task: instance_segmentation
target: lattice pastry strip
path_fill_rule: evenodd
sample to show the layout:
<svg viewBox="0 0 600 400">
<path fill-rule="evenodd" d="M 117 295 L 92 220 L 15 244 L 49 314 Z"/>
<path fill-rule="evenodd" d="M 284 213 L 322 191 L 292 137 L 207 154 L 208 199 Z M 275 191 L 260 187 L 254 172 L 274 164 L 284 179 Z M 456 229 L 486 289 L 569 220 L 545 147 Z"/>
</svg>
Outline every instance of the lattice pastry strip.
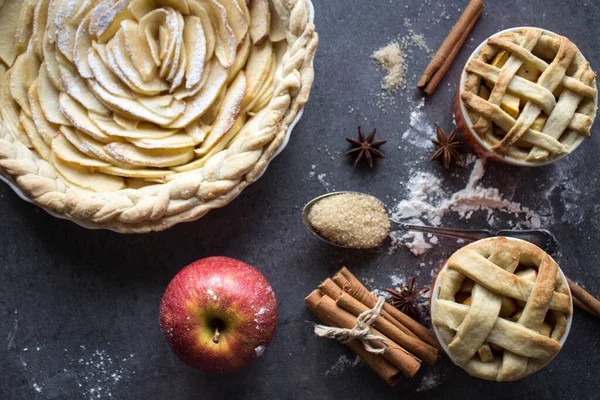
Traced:
<svg viewBox="0 0 600 400">
<path fill-rule="evenodd" d="M 502 129 L 508 131 L 516 124 L 516 120 L 513 118 L 499 106 L 486 101 L 480 97 L 471 93 L 467 92 L 462 95 L 463 102 L 468 106 L 478 109 L 479 113 L 485 117 L 491 120 Z M 528 144 L 535 145 L 558 154 L 562 154 L 567 152 L 567 148 L 557 140 L 536 130 L 528 129 L 516 144 Z"/>
<path fill-rule="evenodd" d="M 558 54 L 552 63 L 543 71 L 538 80 L 537 84 L 542 87 L 547 89 L 552 92 L 557 89 L 574 57 L 577 49 L 574 45 L 565 38 L 561 36 L 561 43 Z M 502 153 L 506 153 L 506 149 L 515 143 L 533 123 L 543 110 L 537 105 L 528 100 L 519 116 L 515 124 L 498 145 L 492 149 L 498 150 Z M 556 111 L 561 113 L 564 111 L 555 109 Z"/>
<path fill-rule="evenodd" d="M 591 108 L 588 103 L 596 101 L 595 75 L 575 45 L 565 37 L 547 33 L 539 29 L 531 28 L 497 37 L 490 38 L 478 56 L 469 61 L 466 67 L 467 77 L 461 99 L 470 111 L 474 131 L 489 144 L 491 150 L 503 156 L 508 155 L 528 161 L 536 161 L 549 159 L 568 152 L 585 137 L 590 135 L 591 127 L 596 112 L 595 105 Z M 516 96 L 523 106 L 518 110 L 512 110 L 519 115 L 515 118 L 502 109 L 501 104 L 507 96 Z M 534 82 L 532 75 L 525 77 L 518 75 L 525 67 L 539 71 L 540 75 Z M 498 56 L 500 51 L 509 55 L 503 65 L 492 65 L 491 58 Z M 494 85 L 486 99 L 480 93 L 483 82 Z M 542 128 L 531 129 L 539 118 L 545 121 Z M 500 139 L 491 122 L 498 126 L 504 133 Z"/>
<path fill-rule="evenodd" d="M 502 69 L 498 71 L 496 79 L 492 76 L 487 77 L 495 84 L 488 100 L 491 104 L 499 106 L 507 90 L 509 90 L 522 96 L 529 93 L 537 93 L 537 90 L 519 90 L 518 84 L 519 80 L 515 80 L 517 73 L 523 64 L 522 58 L 520 58 L 516 55 L 512 54 Z M 537 30 L 529 30 L 521 42 L 520 47 L 531 51 L 541 36 L 541 31 Z M 486 132 L 490 127 L 490 120 L 482 116 L 473 128 L 478 132 Z M 486 64 L 477 60 L 473 60 L 467 67 L 469 71 L 471 64 L 479 65 L 479 69 L 471 69 L 471 71 L 481 75 L 485 69 Z M 516 83 L 511 85 L 514 79 Z M 553 95 L 550 93 L 552 99 L 554 99 Z"/>
<path fill-rule="evenodd" d="M 502 238 L 494 238 L 474 243 L 456 252 L 448 261 L 445 268 L 439 274 L 436 284 L 440 286 L 439 297 L 433 300 L 434 304 L 432 320 L 447 345 L 449 354 L 454 363 L 461 366 L 472 375 L 492 380 L 506 381 L 518 379 L 542 368 L 560 349 L 559 341 L 566 329 L 566 318 L 572 311 L 570 295 L 562 283 L 556 262 L 540 249 L 530 243 Z M 464 284 L 472 281 L 469 303 L 461 304 L 457 299 Z M 510 311 L 511 316 L 503 315 L 505 302 L 521 303 L 523 309 Z M 550 332 L 544 331 L 550 322 L 554 324 Z M 492 349 L 495 353 L 502 352 L 501 356 L 494 356 Z"/>
<path fill-rule="evenodd" d="M 544 127 L 543 133 L 548 136 L 557 139 L 569 128 L 572 130 L 576 130 L 583 135 L 589 136 L 591 132 L 591 118 L 581 114 L 577 114 L 576 111 L 583 97 L 583 95 L 569 89 L 565 89 L 559 99 L 554 110 L 550 115 Z M 586 66 L 581 66 L 575 76 L 587 85 L 591 84 L 595 77 L 594 73 L 587 70 Z M 544 150 L 537 148 L 533 148 L 530 153 L 528 159 L 542 159 L 548 155 Z M 575 119 L 575 115 L 579 115 L 579 123 L 571 126 L 571 122 Z M 580 126 L 584 130 L 577 130 Z"/>
</svg>

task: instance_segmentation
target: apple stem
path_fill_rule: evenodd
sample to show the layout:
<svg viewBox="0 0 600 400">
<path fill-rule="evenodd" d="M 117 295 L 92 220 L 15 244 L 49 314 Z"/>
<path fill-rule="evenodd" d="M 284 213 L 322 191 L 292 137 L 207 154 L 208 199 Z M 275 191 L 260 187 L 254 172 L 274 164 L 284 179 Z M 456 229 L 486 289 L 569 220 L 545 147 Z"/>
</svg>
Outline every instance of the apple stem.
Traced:
<svg viewBox="0 0 600 400">
<path fill-rule="evenodd" d="M 219 339 L 220 335 L 219 328 L 217 325 L 215 328 L 215 333 L 213 337 L 213 341 L 216 345 L 217 344 L 219 343 Z"/>
</svg>

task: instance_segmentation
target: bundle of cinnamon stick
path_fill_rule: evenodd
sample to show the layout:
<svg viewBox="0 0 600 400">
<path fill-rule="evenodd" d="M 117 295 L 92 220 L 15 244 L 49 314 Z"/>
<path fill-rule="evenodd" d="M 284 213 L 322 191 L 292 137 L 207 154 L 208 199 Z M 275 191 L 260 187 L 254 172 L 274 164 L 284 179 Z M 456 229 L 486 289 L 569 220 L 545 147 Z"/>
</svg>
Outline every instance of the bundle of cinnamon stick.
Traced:
<svg viewBox="0 0 600 400">
<path fill-rule="evenodd" d="M 370 329 L 371 333 L 387 340 L 389 347 L 380 355 L 368 352 L 359 340 L 351 341 L 345 344 L 363 360 L 371 369 L 392 386 L 398 383 L 401 374 L 408 377 L 413 377 L 419 369 L 422 361 L 431 364 L 435 363 L 441 353 L 441 348 L 434 335 L 425 327 L 388 303 L 385 303 L 380 315 Z M 375 306 L 377 302 L 377 297 L 368 291 L 364 286 L 348 269 L 344 267 L 330 279 L 326 279 L 319 287 L 306 297 L 305 302 L 310 310 L 324 324 L 334 327 L 352 329 L 356 324 L 357 316 Z M 373 341 L 372 346 L 378 346 Z"/>
</svg>

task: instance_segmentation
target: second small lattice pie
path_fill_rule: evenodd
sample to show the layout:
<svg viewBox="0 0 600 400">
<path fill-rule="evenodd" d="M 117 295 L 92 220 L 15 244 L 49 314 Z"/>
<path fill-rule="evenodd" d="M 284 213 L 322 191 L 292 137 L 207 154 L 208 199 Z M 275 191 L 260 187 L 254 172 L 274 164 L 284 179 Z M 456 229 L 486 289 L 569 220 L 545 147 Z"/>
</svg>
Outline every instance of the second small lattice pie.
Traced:
<svg viewBox="0 0 600 400">
<path fill-rule="evenodd" d="M 481 240 L 464 247 L 453 254 L 441 270 L 435 282 L 432 301 L 432 322 L 452 361 L 472 375 L 483 379 L 499 381 L 512 381 L 520 379 L 543 368 L 560 350 L 563 337 L 567 333 L 572 312 L 572 300 L 558 264 L 541 249 L 525 241 L 501 237 Z"/>
</svg>

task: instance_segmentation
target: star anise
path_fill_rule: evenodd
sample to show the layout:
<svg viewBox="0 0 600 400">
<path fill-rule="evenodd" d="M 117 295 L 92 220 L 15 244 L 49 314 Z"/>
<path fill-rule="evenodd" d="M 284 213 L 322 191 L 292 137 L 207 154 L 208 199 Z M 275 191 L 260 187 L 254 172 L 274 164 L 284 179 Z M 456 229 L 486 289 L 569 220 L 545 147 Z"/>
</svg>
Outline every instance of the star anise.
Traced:
<svg viewBox="0 0 600 400">
<path fill-rule="evenodd" d="M 460 155 L 457 149 L 462 146 L 461 142 L 456 140 L 456 128 L 451 131 L 447 136 L 444 131 L 437 125 L 437 138 L 431 141 L 440 148 L 431 156 L 430 160 L 433 160 L 442 157 L 444 168 L 449 169 L 452 161 L 460 159 Z"/>
<path fill-rule="evenodd" d="M 373 156 L 384 158 L 384 154 L 379 149 L 380 146 L 387 142 L 387 140 L 373 141 L 376 132 L 375 128 L 365 139 L 365 134 L 361 127 L 358 127 L 358 140 L 348 137 L 345 139 L 356 147 L 344 153 L 346 155 L 352 155 L 358 152 L 358 155 L 354 163 L 354 167 L 356 167 L 360 161 L 364 159 L 368 163 L 369 167 L 373 167 Z"/>
<path fill-rule="evenodd" d="M 428 287 L 423 288 L 416 290 L 414 287 L 416 278 L 414 276 L 410 281 L 408 285 L 403 285 L 399 287 L 399 291 L 389 288 L 384 289 L 391 294 L 391 299 L 389 299 L 390 304 L 409 316 L 418 321 L 420 320 L 420 312 L 417 303 L 422 296 L 429 291 Z"/>
</svg>

